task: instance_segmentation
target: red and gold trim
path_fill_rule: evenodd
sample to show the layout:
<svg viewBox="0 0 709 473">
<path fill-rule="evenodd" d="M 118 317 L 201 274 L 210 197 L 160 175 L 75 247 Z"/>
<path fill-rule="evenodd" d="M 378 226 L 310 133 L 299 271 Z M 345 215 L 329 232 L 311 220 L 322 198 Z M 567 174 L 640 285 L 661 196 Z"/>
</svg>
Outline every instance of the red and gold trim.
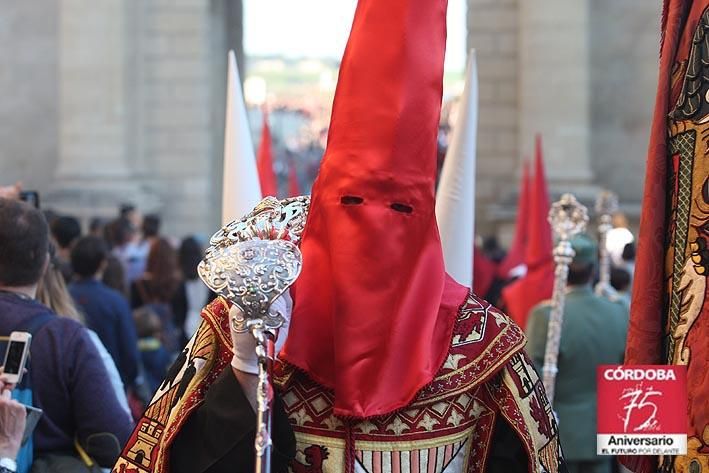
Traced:
<svg viewBox="0 0 709 473">
<path fill-rule="evenodd" d="M 208 389 L 232 358 L 230 346 L 224 343 L 222 321 L 228 321 L 228 306 L 223 300 L 217 299 L 207 306 L 202 312 L 203 322 L 173 366 L 169 369 L 168 376 L 156 393 L 125 446 L 122 453 L 113 469 L 113 473 L 145 473 L 169 471 L 169 446 L 192 411 L 200 405 Z"/>
</svg>

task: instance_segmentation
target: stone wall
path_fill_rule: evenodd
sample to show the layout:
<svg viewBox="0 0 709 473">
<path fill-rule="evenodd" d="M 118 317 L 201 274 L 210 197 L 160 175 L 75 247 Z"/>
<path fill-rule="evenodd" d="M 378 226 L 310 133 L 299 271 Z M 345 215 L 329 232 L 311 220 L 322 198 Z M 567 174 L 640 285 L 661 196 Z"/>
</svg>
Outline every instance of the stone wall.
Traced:
<svg viewBox="0 0 709 473">
<path fill-rule="evenodd" d="M 510 241 L 515 216 L 521 158 L 532 154 L 534 136 L 538 131 L 543 137 L 548 180 L 553 198 L 570 190 L 591 207 L 598 190 L 606 188 L 619 193 L 623 210 L 627 212 L 633 227 L 637 224 L 644 177 L 645 157 L 656 84 L 660 3 L 641 0 L 601 0 L 570 2 L 563 0 L 468 0 L 468 44 L 477 49 L 480 81 L 480 119 L 478 145 L 477 232 L 482 235 L 499 233 L 504 244 Z"/>
<path fill-rule="evenodd" d="M 188 233 L 211 234 L 219 225 L 226 69 L 226 50 L 235 48 L 243 66 L 241 1 L 229 0 L 50 0 L 43 2 L 14 2 L 4 9 L 0 24 L 0 38 L 8 47 L 0 52 L 5 67 L 0 75 L 0 88 L 5 98 L 0 106 L 0 184 L 23 180 L 26 188 L 39 190 L 45 207 L 80 216 L 85 222 L 92 216 L 114 217 L 121 202 L 132 202 L 145 211 L 157 211 L 164 216 L 166 234 L 181 235 Z"/>
<path fill-rule="evenodd" d="M 211 233 L 218 224 L 223 130 L 226 50 L 235 46 L 244 68 L 241 40 L 241 2 L 233 0 L 51 0 L 41 2 L 11 2 L 0 19 L 0 39 L 6 46 L 0 53 L 4 65 L 0 85 L 4 98 L 0 108 L 0 182 L 7 183 L 20 179 L 43 194 L 45 203 L 87 218 L 94 215 L 112 216 L 120 201 L 132 201 L 145 209 L 163 213 L 168 233 L 179 235 L 189 232 Z M 505 242 L 512 230 L 521 157 L 531 154 L 534 132 L 542 131 L 552 194 L 573 189 L 588 199 L 603 186 L 620 193 L 623 205 L 636 216 L 643 183 L 645 153 L 656 78 L 660 2 L 641 0 L 468 0 L 468 47 L 477 49 L 480 84 L 480 117 L 478 145 L 477 228 L 482 235 L 500 231 Z"/>
<path fill-rule="evenodd" d="M 46 189 L 53 178 L 57 160 L 58 134 L 56 117 L 58 104 L 58 77 L 57 70 L 58 52 L 56 46 L 58 31 L 58 7 L 56 1 L 21 1 L 4 4 L 0 18 L 0 64 L 0 91 L 2 95 L 0 106 L 0 183 L 9 184 L 21 179 L 27 189 Z"/>
<path fill-rule="evenodd" d="M 615 191 L 633 214 L 638 214 L 638 197 L 642 194 L 645 170 L 645 162 L 657 83 L 657 72 L 659 53 L 659 37 L 661 2 L 649 2 L 645 0 L 594 0 L 591 12 L 591 106 L 592 140 L 591 145 L 592 167 L 597 180 Z"/>
<path fill-rule="evenodd" d="M 140 180 L 150 187 L 159 197 L 159 210 L 172 233 L 180 235 L 188 232 L 205 231 L 216 226 L 210 193 L 214 182 L 214 165 L 218 155 L 211 142 L 212 120 L 210 95 L 212 91 L 211 73 L 210 4 L 209 0 L 156 1 L 145 2 L 138 0 L 134 25 L 136 29 L 135 92 L 134 138 L 131 168 L 139 173 Z"/>
<path fill-rule="evenodd" d="M 480 108 L 478 138 L 476 197 L 478 204 L 476 215 L 477 233 L 486 234 L 495 230 L 498 219 L 497 213 L 500 206 L 507 207 L 515 201 L 512 191 L 516 186 L 516 176 L 519 158 L 518 135 L 518 94 L 517 79 L 519 75 L 518 66 L 518 0 L 468 0 L 468 47 L 476 50 L 479 79 Z"/>
</svg>

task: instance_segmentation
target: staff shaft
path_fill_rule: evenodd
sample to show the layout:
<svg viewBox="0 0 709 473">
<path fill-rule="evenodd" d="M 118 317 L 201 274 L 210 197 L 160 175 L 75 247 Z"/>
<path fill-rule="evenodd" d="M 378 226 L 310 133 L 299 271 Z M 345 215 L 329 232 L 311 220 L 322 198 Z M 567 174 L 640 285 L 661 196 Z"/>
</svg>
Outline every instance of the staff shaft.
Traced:
<svg viewBox="0 0 709 473">
<path fill-rule="evenodd" d="M 552 296 L 552 305 L 548 325 L 543 370 L 543 382 L 550 404 L 554 401 L 556 376 L 558 371 L 558 357 L 563 321 L 566 289 L 570 264 L 573 258 L 574 252 L 568 241 L 562 240 L 555 249 L 555 260 L 556 264 L 554 286 Z"/>
<path fill-rule="evenodd" d="M 257 393 L 257 426 L 255 442 L 255 473 L 271 473 L 271 466 L 272 436 L 271 438 L 272 426 L 273 388 L 271 384 L 273 363 L 275 356 L 274 334 L 269 330 L 265 330 L 262 325 L 254 325 L 251 330 L 258 343 L 256 350 L 258 356 L 259 366 Z"/>
</svg>

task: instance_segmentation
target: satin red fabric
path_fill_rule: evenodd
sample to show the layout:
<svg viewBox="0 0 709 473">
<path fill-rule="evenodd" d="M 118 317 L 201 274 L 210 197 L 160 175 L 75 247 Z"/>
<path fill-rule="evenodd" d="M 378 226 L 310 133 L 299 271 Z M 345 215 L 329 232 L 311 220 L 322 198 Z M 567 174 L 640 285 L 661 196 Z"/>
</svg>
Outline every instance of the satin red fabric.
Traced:
<svg viewBox="0 0 709 473">
<path fill-rule="evenodd" d="M 522 327 L 526 327 L 526 323 L 531 309 L 537 304 L 552 297 L 555 267 L 553 257 L 552 230 L 547 218 L 550 210 L 548 189 L 545 175 L 541 141 L 541 137 L 537 134 L 535 153 L 535 172 L 529 194 L 529 203 L 526 209 L 528 213 L 526 226 L 527 238 L 524 257 L 527 268 L 527 274 L 509 285 L 503 289 L 502 295 L 508 315 Z"/>
<path fill-rule="evenodd" d="M 257 166 L 262 196 L 278 196 L 278 188 L 277 179 L 273 169 L 273 159 L 272 142 L 267 112 L 264 109 L 263 116 L 263 122 L 262 133 L 257 155 Z"/>
<path fill-rule="evenodd" d="M 464 301 L 468 290 L 447 278 L 434 212 L 437 140 L 446 32 L 446 0 L 360 0 L 340 70 L 326 153 L 313 189 L 309 216 L 302 239 L 303 269 L 295 287 L 294 310 L 288 339 L 281 355 L 289 362 L 306 371 L 315 381 L 334 390 L 336 415 L 361 418 L 389 413 L 407 405 L 419 390 L 431 381 L 445 360 L 458 307 Z"/>
</svg>

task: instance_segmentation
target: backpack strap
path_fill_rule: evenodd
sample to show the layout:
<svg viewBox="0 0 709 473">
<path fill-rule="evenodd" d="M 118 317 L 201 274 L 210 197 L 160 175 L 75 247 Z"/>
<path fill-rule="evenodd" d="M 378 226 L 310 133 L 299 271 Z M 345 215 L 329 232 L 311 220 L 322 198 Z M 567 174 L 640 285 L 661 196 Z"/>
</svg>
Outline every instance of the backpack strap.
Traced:
<svg viewBox="0 0 709 473">
<path fill-rule="evenodd" d="M 14 331 L 21 331 L 30 333 L 34 337 L 37 332 L 47 323 L 57 316 L 50 313 L 44 312 L 24 321 L 15 327 Z"/>
</svg>

